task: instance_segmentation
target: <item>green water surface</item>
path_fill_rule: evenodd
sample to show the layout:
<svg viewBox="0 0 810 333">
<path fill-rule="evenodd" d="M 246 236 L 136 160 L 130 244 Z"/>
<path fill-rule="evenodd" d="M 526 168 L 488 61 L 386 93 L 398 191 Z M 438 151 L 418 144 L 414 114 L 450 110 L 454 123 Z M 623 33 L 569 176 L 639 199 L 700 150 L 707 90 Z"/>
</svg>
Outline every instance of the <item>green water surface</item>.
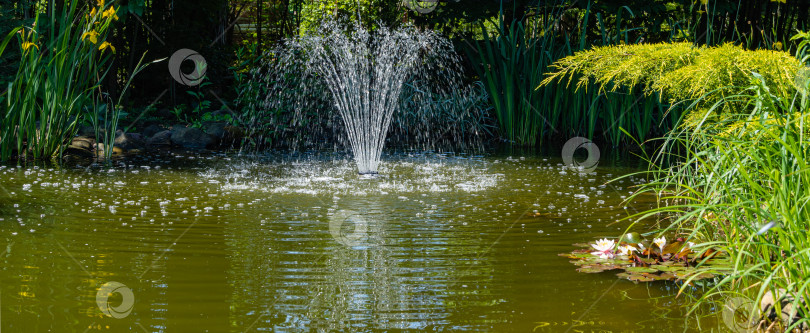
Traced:
<svg viewBox="0 0 810 333">
<path fill-rule="evenodd" d="M 603 164 L 590 175 L 564 170 L 561 159 L 538 156 L 461 156 L 420 154 L 388 156 L 378 178 L 361 178 L 348 160 L 303 154 L 254 158 L 225 155 L 171 154 L 129 158 L 105 167 L 1 167 L 0 172 L 0 330 L 8 332 L 362 332 L 434 331 L 439 332 L 655 332 L 724 330 L 716 317 L 700 319 L 685 314 L 691 298 L 676 295 L 679 285 L 670 282 L 636 283 L 615 278 L 615 273 L 583 274 L 558 253 L 574 250 L 571 244 L 619 235 L 630 222 L 617 220 L 655 204 L 651 197 L 625 207 L 622 201 L 642 179 L 634 178 L 607 186 L 607 180 L 639 169 Z M 99 298 L 99 290 L 119 286 L 118 292 Z"/>
</svg>

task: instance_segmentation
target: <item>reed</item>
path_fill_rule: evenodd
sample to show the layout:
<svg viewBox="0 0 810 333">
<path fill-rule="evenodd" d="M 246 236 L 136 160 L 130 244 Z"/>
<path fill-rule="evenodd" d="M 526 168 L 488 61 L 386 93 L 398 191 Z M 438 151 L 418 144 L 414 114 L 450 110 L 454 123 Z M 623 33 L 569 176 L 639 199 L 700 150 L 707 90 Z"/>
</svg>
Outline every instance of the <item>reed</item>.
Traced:
<svg viewBox="0 0 810 333">
<path fill-rule="evenodd" d="M 539 84 L 543 72 L 551 60 L 543 48 L 546 44 L 543 38 L 534 40 L 521 22 L 513 21 L 509 27 L 501 18 L 495 37 L 484 34 L 484 40 L 477 44 L 477 55 L 481 62 L 477 68 L 481 80 L 489 93 L 501 135 L 514 144 L 532 146 L 536 143 L 543 121 L 538 107 L 543 96 L 532 88 Z M 487 30 L 482 24 L 481 29 Z"/>
<path fill-rule="evenodd" d="M 673 112 L 679 118 L 679 108 L 674 109 L 656 93 L 651 94 L 632 86 L 628 89 L 592 90 L 569 89 L 567 82 L 548 78 L 549 73 L 554 73 L 570 59 L 588 51 L 580 52 L 596 45 L 608 45 L 636 43 L 631 37 L 638 28 L 627 26 L 624 18 L 633 18 L 634 14 L 629 7 L 622 6 L 611 21 L 616 26 L 608 26 L 602 12 L 592 12 L 589 4 L 579 12 L 582 18 L 574 32 L 560 32 L 559 27 L 566 10 L 565 6 L 542 5 L 537 7 L 538 13 L 532 19 L 512 21 L 508 26 L 501 15 L 497 26 L 491 33 L 485 26 L 481 26 L 483 40 L 472 42 L 468 53 L 475 63 L 478 75 L 489 95 L 500 136 L 512 144 L 532 146 L 541 140 L 562 135 L 571 136 L 604 137 L 610 144 L 617 146 L 629 139 L 621 133 L 626 128 L 639 139 L 666 133 L 673 123 L 666 117 Z M 565 73 L 578 78 L 578 83 L 589 82 L 596 84 L 603 83 L 587 74 Z M 590 21 L 595 21 L 599 39 L 589 41 Z"/>
<path fill-rule="evenodd" d="M 60 155 L 66 143 L 73 135 L 76 127 L 86 111 L 86 106 L 91 105 L 96 90 L 108 71 L 108 63 L 114 47 L 105 40 L 113 22 L 117 20 L 116 9 L 110 4 L 105 6 L 102 0 L 99 7 L 85 8 L 80 1 L 70 1 L 58 6 L 52 0 L 50 13 L 36 13 L 33 26 L 14 29 L 5 39 L 0 47 L 1 54 L 14 38 L 22 50 L 19 66 L 14 79 L 3 93 L 3 116 L 0 120 L 0 160 L 5 161 L 15 156 L 27 159 L 45 159 Z"/>
</svg>

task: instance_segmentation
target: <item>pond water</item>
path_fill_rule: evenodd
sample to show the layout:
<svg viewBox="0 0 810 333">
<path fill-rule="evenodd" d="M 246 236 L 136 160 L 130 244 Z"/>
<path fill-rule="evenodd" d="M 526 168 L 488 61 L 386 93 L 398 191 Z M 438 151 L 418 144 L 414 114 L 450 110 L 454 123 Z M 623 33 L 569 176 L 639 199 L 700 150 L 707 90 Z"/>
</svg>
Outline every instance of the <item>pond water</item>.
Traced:
<svg viewBox="0 0 810 333">
<path fill-rule="evenodd" d="M 328 153 L 256 157 L 175 153 L 127 158 L 110 167 L 0 167 L 0 328 L 9 332 L 216 332 L 389 331 L 572 332 L 652 332 L 724 330 L 715 316 L 700 320 L 685 316 L 690 297 L 676 297 L 678 285 L 670 282 L 638 283 L 617 279 L 613 273 L 583 274 L 558 253 L 572 251 L 572 244 L 620 234 L 629 222 L 615 222 L 628 214 L 654 204 L 650 197 L 625 208 L 621 203 L 640 179 L 605 185 L 608 179 L 639 169 L 603 161 L 594 173 L 583 175 L 564 169 L 560 158 L 538 156 L 406 154 L 385 157 L 378 178 L 359 177 L 353 164 Z M 99 290 L 116 290 L 109 299 L 99 296 Z"/>
</svg>

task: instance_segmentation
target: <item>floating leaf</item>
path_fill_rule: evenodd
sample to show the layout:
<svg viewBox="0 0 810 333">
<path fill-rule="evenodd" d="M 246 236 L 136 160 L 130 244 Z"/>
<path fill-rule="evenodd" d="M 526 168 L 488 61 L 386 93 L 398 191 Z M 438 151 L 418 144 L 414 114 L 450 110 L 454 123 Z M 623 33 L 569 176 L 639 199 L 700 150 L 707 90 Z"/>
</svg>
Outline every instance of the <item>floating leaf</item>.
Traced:
<svg viewBox="0 0 810 333">
<path fill-rule="evenodd" d="M 627 266 L 626 271 L 630 273 L 655 273 L 659 271 L 659 270 L 654 268 L 648 267 L 628 267 Z"/>
<path fill-rule="evenodd" d="M 670 280 L 670 277 L 668 276 L 656 274 L 643 273 L 642 275 L 645 277 L 650 279 L 654 281 L 663 281 Z"/>
<path fill-rule="evenodd" d="M 641 242 L 642 241 L 641 237 L 638 233 L 634 232 L 629 232 L 631 233 L 627 233 L 621 237 L 620 242 L 621 243 L 633 244 L 637 244 Z"/>
<path fill-rule="evenodd" d="M 680 252 L 683 248 L 684 247 L 683 243 L 677 241 L 670 244 L 668 244 L 664 247 L 663 252 L 662 254 L 666 255 L 667 254 L 674 254 Z"/>
<path fill-rule="evenodd" d="M 651 278 L 642 274 L 628 274 L 630 275 L 626 278 L 632 281 L 643 282 L 650 282 L 654 280 L 654 279 Z"/>
<path fill-rule="evenodd" d="M 569 262 L 573 264 L 575 265 L 580 266 L 591 264 L 595 262 L 592 260 L 588 260 L 582 259 L 580 260 L 573 260 Z"/>
<path fill-rule="evenodd" d="M 680 265 L 684 265 L 681 263 L 679 263 L 671 261 L 663 261 L 655 265 L 661 266 L 665 266 Z"/>
<path fill-rule="evenodd" d="M 656 259 L 652 258 L 648 258 L 644 257 L 634 256 L 633 261 L 639 264 L 646 265 L 656 264 L 655 263 L 657 262 Z"/>
<path fill-rule="evenodd" d="M 695 253 L 677 240 L 665 247 L 663 255 L 655 248 L 645 250 L 642 256 L 635 254 L 628 256 L 620 255 L 611 259 L 603 259 L 590 253 L 589 244 L 577 244 L 577 246 L 589 248 L 577 249 L 569 253 L 560 254 L 560 256 L 568 257 L 574 265 L 581 266 L 576 270 L 583 273 L 598 273 L 606 271 L 619 269 L 624 271 L 618 273 L 617 277 L 637 282 L 643 282 L 691 279 L 695 281 L 714 278 L 717 274 L 726 274 L 731 271 L 732 263 L 723 253 L 713 249 L 708 249 L 702 253 Z M 630 241 L 637 235 L 625 235 Z"/>
<path fill-rule="evenodd" d="M 599 273 L 604 271 L 606 270 L 601 267 L 595 266 L 584 266 L 579 268 L 576 270 L 582 273 Z"/>
<path fill-rule="evenodd" d="M 650 267 L 660 271 L 663 272 L 675 272 L 687 270 L 687 267 L 682 266 L 670 265 L 651 265 Z"/>
</svg>

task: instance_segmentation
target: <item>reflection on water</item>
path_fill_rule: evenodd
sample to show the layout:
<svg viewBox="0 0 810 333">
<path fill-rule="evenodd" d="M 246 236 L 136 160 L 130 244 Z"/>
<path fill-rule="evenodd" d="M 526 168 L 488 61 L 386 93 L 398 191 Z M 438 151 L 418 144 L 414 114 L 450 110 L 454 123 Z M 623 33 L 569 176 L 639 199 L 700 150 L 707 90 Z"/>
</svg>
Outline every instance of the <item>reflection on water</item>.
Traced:
<svg viewBox="0 0 810 333">
<path fill-rule="evenodd" d="M 620 234 L 629 222 L 614 222 L 654 202 L 650 200 L 624 208 L 622 201 L 640 180 L 632 178 L 616 184 L 604 184 L 610 178 L 635 170 L 604 166 L 585 176 L 562 169 L 560 159 L 426 155 L 397 155 L 381 165 L 382 177 L 360 178 L 349 161 L 305 157 L 252 159 L 227 156 L 168 155 L 128 161 L 113 168 L 0 167 L 0 328 L 12 332 L 131 332 L 472 331 L 686 331 L 718 327 L 714 317 L 700 321 L 684 316 L 688 298 L 675 296 L 678 286 L 671 283 L 636 284 L 615 278 L 611 273 L 581 274 L 558 253 L 570 251 L 571 244 Z M 98 306 L 97 290 L 109 282 L 117 282 L 131 290 L 134 297 L 132 312 L 118 319 L 106 316 Z M 116 292 L 107 301 L 112 310 L 126 301 Z"/>
</svg>

